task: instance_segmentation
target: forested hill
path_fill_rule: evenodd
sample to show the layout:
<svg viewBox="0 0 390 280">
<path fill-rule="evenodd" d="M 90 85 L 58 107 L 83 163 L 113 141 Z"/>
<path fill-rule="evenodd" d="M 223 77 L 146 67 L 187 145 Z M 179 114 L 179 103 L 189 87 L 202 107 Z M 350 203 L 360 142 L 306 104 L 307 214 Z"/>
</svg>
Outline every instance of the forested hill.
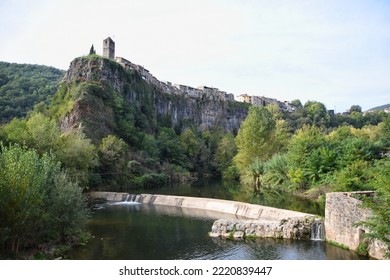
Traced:
<svg viewBox="0 0 390 280">
<path fill-rule="evenodd" d="M 47 105 L 52 95 L 57 91 L 59 81 L 65 73 L 65 71 L 51 67 L 39 65 L 23 64 L 0 62 L 0 125 L 8 122 L 15 117 L 23 117 L 37 104 L 41 102 Z"/>
<path fill-rule="evenodd" d="M 386 104 L 384 105 L 378 106 L 370 109 L 366 111 L 368 112 L 377 111 L 381 111 L 390 110 L 390 104 Z"/>
</svg>

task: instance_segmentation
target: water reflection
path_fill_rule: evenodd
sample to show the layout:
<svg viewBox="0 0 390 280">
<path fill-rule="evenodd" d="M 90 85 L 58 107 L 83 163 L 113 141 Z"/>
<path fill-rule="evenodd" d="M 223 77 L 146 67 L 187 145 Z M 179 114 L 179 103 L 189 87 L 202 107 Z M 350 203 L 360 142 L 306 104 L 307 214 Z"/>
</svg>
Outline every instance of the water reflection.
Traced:
<svg viewBox="0 0 390 280">
<path fill-rule="evenodd" d="M 215 218 L 202 218 L 202 213 L 198 211 L 184 211 L 180 208 L 164 206 L 150 206 L 141 204 L 135 205 L 107 205 L 94 212 L 89 228 L 94 237 L 87 245 L 76 249 L 69 254 L 69 258 L 74 259 L 138 259 L 142 260 L 155 259 L 163 260 L 176 259 L 229 259 L 233 260 L 244 259 L 300 259 L 304 260 L 317 259 L 355 259 L 359 258 L 355 253 L 335 247 L 324 242 L 316 241 L 304 241 L 273 239 L 257 239 L 241 241 L 224 240 L 219 238 L 209 238 L 208 233 Z"/>
<path fill-rule="evenodd" d="M 239 183 L 206 178 L 191 183 L 187 183 L 158 189 L 148 190 L 140 190 L 139 193 L 147 193 L 171 195 L 175 195 L 199 197 L 203 197 L 223 199 L 239 201 L 279 208 L 291 210 L 323 216 L 325 211 L 325 207 L 324 203 L 320 203 L 306 199 L 301 198 L 294 196 L 290 193 L 279 190 L 263 190 L 259 195 L 253 195 L 252 192 L 241 189 Z"/>
</svg>

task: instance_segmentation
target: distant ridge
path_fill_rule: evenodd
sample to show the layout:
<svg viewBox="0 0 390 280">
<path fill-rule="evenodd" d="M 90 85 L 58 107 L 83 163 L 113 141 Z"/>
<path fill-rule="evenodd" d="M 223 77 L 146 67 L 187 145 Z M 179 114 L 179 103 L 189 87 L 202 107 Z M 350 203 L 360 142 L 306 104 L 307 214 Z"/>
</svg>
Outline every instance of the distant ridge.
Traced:
<svg viewBox="0 0 390 280">
<path fill-rule="evenodd" d="M 390 111 L 390 104 L 386 104 L 384 105 L 383 105 L 371 108 L 372 109 L 367 110 L 367 112 L 374 111 Z"/>
</svg>

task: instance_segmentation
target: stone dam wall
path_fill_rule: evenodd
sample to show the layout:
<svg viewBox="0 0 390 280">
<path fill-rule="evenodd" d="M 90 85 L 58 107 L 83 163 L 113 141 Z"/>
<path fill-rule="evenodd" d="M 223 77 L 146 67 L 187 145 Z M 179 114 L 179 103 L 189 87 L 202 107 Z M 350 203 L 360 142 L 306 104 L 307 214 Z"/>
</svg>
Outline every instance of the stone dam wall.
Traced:
<svg viewBox="0 0 390 280">
<path fill-rule="evenodd" d="M 353 197 L 354 194 L 365 194 L 361 192 L 350 193 L 336 192 L 334 193 L 326 193 L 325 221 L 326 235 L 326 241 L 332 241 L 347 247 L 352 250 L 356 251 L 360 243 L 366 243 L 368 254 L 372 257 L 379 259 L 384 259 L 385 248 L 384 244 L 376 240 L 368 240 L 363 236 L 369 230 L 363 226 L 356 226 L 356 223 L 367 220 L 372 214 L 370 210 L 361 207 L 362 203 L 363 202 Z"/>
<path fill-rule="evenodd" d="M 148 194 L 139 194 L 137 200 L 137 202 L 141 203 L 159 205 L 180 207 L 187 208 L 200 209 L 234 215 L 238 219 L 246 219 L 268 221 L 279 221 L 291 218 L 302 218 L 308 216 L 315 216 L 310 214 L 259 205 L 257 205 L 241 202 L 217 199 L 194 197 Z M 91 192 L 90 195 L 93 198 L 97 198 L 104 199 L 108 201 L 125 201 L 129 193 L 101 192 Z"/>
<path fill-rule="evenodd" d="M 113 202 L 128 201 L 135 201 L 141 203 L 159 206 L 172 206 L 181 208 L 190 215 L 189 211 L 198 216 L 200 209 L 205 217 L 212 217 L 217 219 L 213 225 L 210 234 L 211 237 L 218 237 L 240 239 L 247 237 L 266 237 L 296 239 L 312 239 L 313 225 L 321 221 L 314 216 L 310 214 L 264 206 L 234 201 L 206 198 L 163 195 L 146 194 L 134 195 L 129 198 L 129 193 L 99 192 L 91 192 L 90 197 L 97 199 L 102 199 Z"/>
</svg>

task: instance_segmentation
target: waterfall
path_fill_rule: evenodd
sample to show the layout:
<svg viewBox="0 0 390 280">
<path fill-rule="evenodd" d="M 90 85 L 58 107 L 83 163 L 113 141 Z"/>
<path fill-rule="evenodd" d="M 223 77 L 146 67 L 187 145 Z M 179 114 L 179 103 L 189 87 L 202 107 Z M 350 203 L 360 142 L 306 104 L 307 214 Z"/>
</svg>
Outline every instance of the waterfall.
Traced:
<svg viewBox="0 0 390 280">
<path fill-rule="evenodd" d="M 128 194 L 126 198 L 126 201 L 129 202 L 134 202 L 139 203 L 139 201 L 140 195 Z"/>
<path fill-rule="evenodd" d="M 137 204 L 141 204 L 140 199 L 141 196 L 139 195 L 131 194 L 127 194 L 125 198 L 121 201 L 110 203 L 110 205 L 126 205 Z"/>
<path fill-rule="evenodd" d="M 324 224 L 322 220 L 320 220 L 316 219 L 316 221 L 315 219 L 311 225 L 311 240 L 321 241 L 324 240 Z"/>
</svg>

